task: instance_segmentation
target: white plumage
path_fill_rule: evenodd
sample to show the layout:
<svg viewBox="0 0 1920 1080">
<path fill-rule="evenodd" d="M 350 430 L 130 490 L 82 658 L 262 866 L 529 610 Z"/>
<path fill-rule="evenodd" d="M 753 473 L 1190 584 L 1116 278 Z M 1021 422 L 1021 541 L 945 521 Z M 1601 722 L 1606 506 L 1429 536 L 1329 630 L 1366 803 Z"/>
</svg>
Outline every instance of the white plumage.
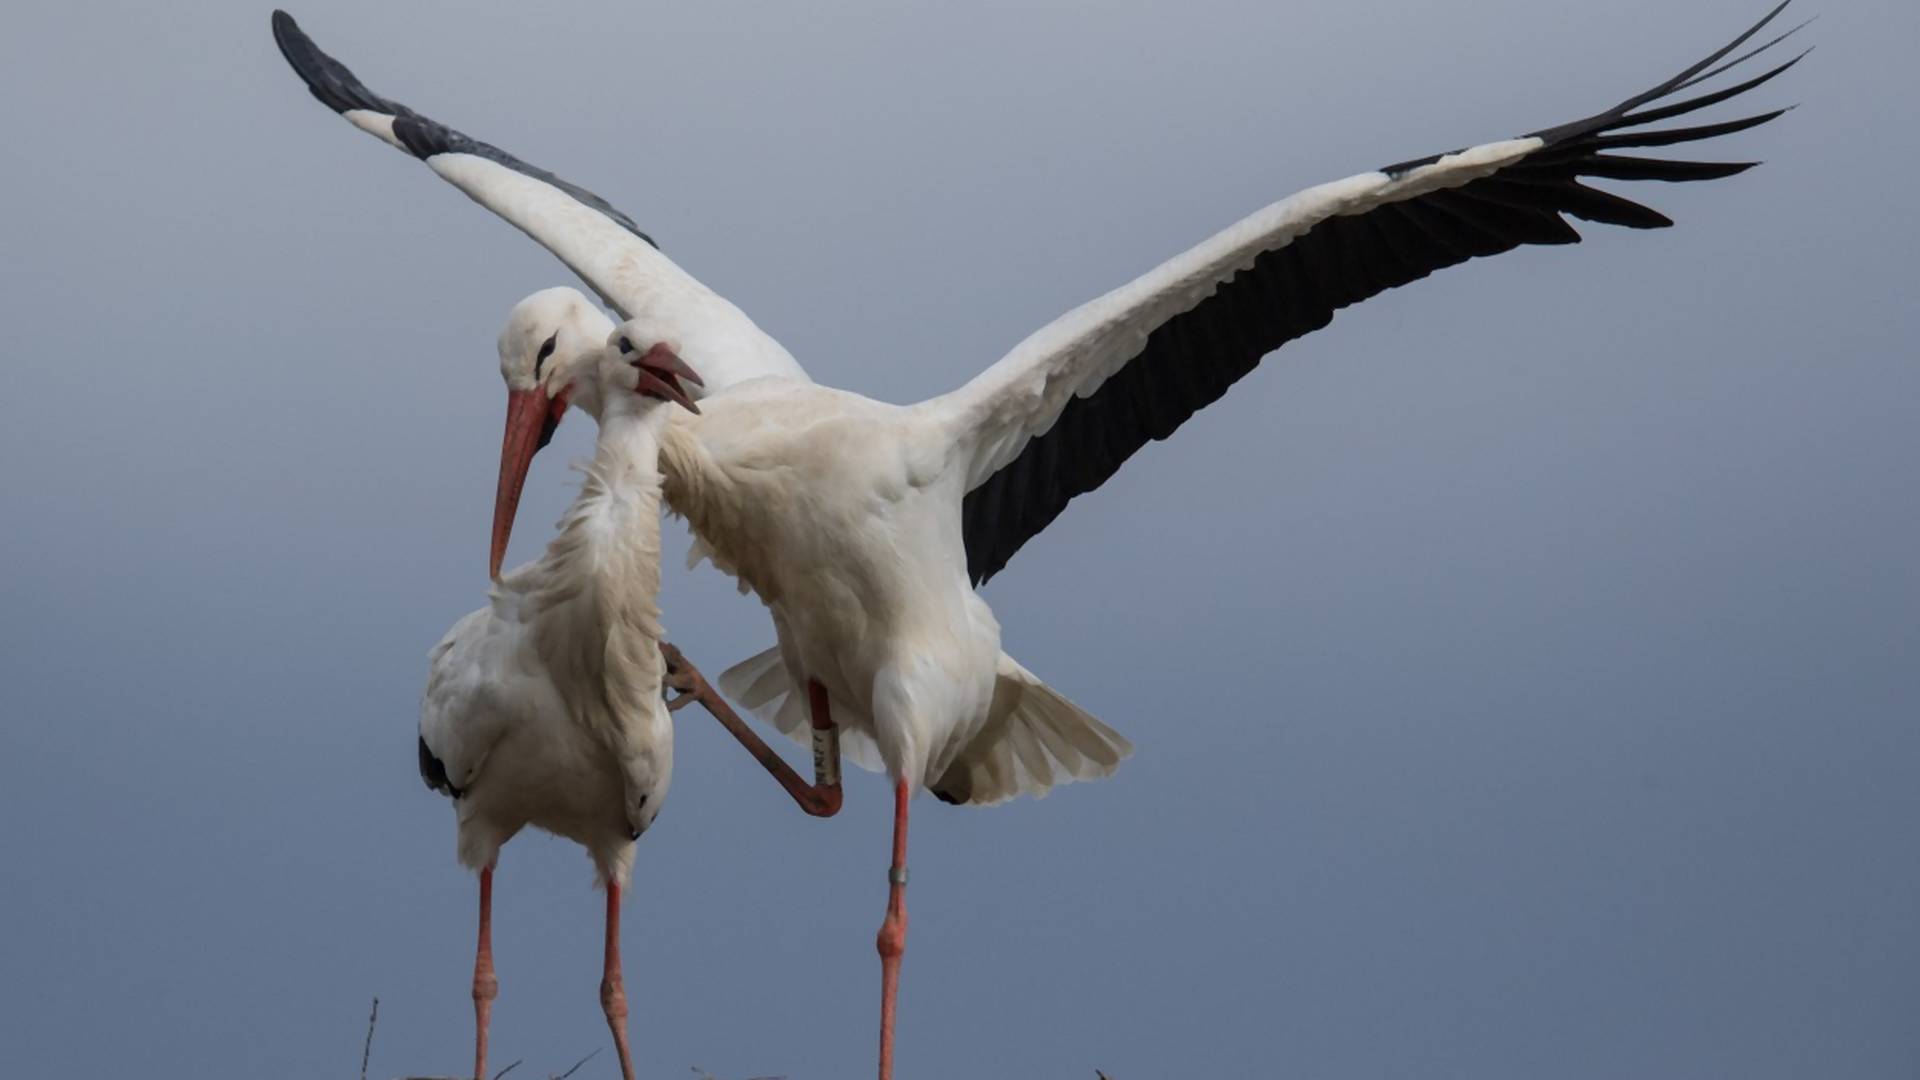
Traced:
<svg viewBox="0 0 1920 1080">
<path fill-rule="evenodd" d="M 606 958 L 600 995 L 626 1080 L 633 1076 L 625 1029 L 627 1010 L 619 968 L 618 923 L 620 896 L 631 874 L 634 844 L 660 813 L 671 780 L 673 730 L 662 687 L 665 670 L 658 605 L 660 488 L 659 441 L 666 420 L 664 399 L 685 400 L 674 380 L 684 368 L 651 369 L 652 357 L 624 357 L 606 346 L 587 354 L 571 384 L 572 402 L 600 420 L 598 440 L 581 488 L 542 557 L 496 581 L 488 605 L 461 618 L 432 652 L 419 730 L 419 768 L 427 785 L 455 799 L 459 860 L 481 874 L 480 933 L 475 965 L 476 1077 L 486 1077 L 486 1032 L 495 988 L 490 940 L 491 879 L 500 847 L 529 824 L 585 846 L 607 893 Z M 504 375 L 528 400 L 554 345 L 523 342 L 525 329 L 562 318 L 578 296 L 569 290 L 537 294 L 517 306 L 500 343 Z"/>
<path fill-rule="evenodd" d="M 1620 152 L 1704 141 L 1760 125 L 1779 111 L 1693 127 L 1647 128 L 1743 94 L 1788 70 L 1798 57 L 1735 85 L 1675 101 L 1674 97 L 1769 50 L 1787 34 L 1732 55 L 1780 14 L 1785 2 L 1734 41 L 1660 85 L 1589 117 L 1530 134 L 1362 173 L 1285 198 L 1043 328 L 956 391 L 912 406 L 895 406 L 811 383 L 795 361 L 742 313 L 671 264 L 629 218 L 595 195 L 373 93 L 279 14 L 275 26 L 282 50 L 319 100 L 401 148 L 558 255 L 617 313 L 636 347 L 665 343 L 708 376 L 701 417 L 676 416 L 661 438 L 666 501 L 689 520 L 702 548 L 769 606 L 778 645 L 727 672 L 721 685 L 787 731 L 799 727 L 798 688 L 817 682 L 856 754 L 866 745 L 898 782 L 895 897 L 881 940 L 889 989 L 905 925 L 900 900 L 907 786 L 927 785 L 950 799 L 988 801 L 1111 770 L 1126 744 L 1033 680 L 999 650 L 1000 627 L 975 590 L 1079 495 L 1103 484 L 1142 445 L 1166 437 L 1284 343 L 1326 326 L 1339 310 L 1447 267 L 1529 245 L 1578 242 L 1570 218 L 1637 229 L 1672 225 L 1662 214 L 1586 181 L 1706 181 L 1741 173 L 1753 163 L 1674 160 Z M 548 393 L 564 395 L 564 366 L 549 373 Z M 1006 705 L 1012 686 L 1035 703 Z M 891 1064 L 883 1033 L 882 1076 Z"/>
<path fill-rule="evenodd" d="M 933 790 L 946 801 L 976 806 L 995 805 L 1021 795 L 1042 796 L 1061 783 L 1106 777 L 1132 749 L 1126 739 L 1049 687 L 1004 652 L 998 655 L 993 695 L 977 732 L 931 772 L 939 775 Z M 717 680 L 722 692 L 785 734 L 803 744 L 810 736 L 805 694 L 790 677 L 777 646 L 760 652 L 723 672 Z M 866 769 L 878 771 L 885 768 L 871 735 L 872 719 L 836 702 L 833 719 L 848 730 L 840 743 L 847 756 Z"/>
<path fill-rule="evenodd" d="M 407 153 L 551 250 L 595 289 L 642 347 L 661 342 L 704 374 L 704 417 L 677 417 L 663 439 L 667 502 L 691 522 L 700 547 L 770 606 L 789 682 L 821 682 L 856 751 L 865 736 L 892 775 L 935 787 L 987 722 L 1003 664 L 997 622 L 974 591 L 1076 496 L 1102 484 L 1142 444 L 1168 435 L 1284 342 L 1325 325 L 1340 308 L 1477 256 L 1579 239 L 1566 217 L 1646 229 L 1672 224 L 1653 210 L 1586 185 L 1584 179 L 1688 181 L 1731 176 L 1750 165 L 1630 157 L 1619 150 L 1706 140 L 1771 120 L 1777 112 L 1694 128 L 1645 130 L 1645 125 L 1706 108 L 1767 82 L 1799 58 L 1737 85 L 1676 103 L 1668 99 L 1767 50 L 1787 35 L 1726 59 L 1779 14 L 1783 4 L 1733 42 L 1657 87 L 1582 121 L 1318 185 L 1259 211 L 1131 282 L 1060 317 L 952 393 L 904 407 L 813 384 L 792 356 L 738 309 L 677 267 L 631 219 L 591 193 L 373 93 L 280 13 L 274 23 L 281 49 L 318 99 Z M 764 663 L 723 675 L 722 686 L 736 693 L 770 676 Z M 1044 790 L 1044 778 L 1102 774 L 1102 768 L 1032 771 L 1027 790 Z M 572 336 L 597 346 L 603 324 L 583 315 Z M 545 386 L 564 390 L 565 344 Z"/>
<path fill-rule="evenodd" d="M 636 394 L 616 380 L 632 381 L 632 370 L 618 361 L 599 365 L 583 383 L 607 379 L 611 392 L 582 395 L 581 408 L 599 408 L 600 433 L 581 488 L 542 557 L 507 574 L 493 585 L 488 605 L 461 618 L 432 652 L 420 728 L 421 745 L 456 796 L 459 860 L 474 870 L 492 864 L 501 845 L 529 824 L 586 846 L 601 877 L 625 884 L 630 870 L 633 842 L 652 822 L 666 796 L 672 769 L 672 728 L 661 690 L 665 668 L 659 649 L 659 436 L 667 419 L 665 403 Z"/>
<path fill-rule="evenodd" d="M 799 683 L 810 679 L 826 688 L 843 745 L 856 762 L 927 786 L 949 801 L 982 804 L 1044 793 L 1057 783 L 1108 776 L 1132 750 L 1129 741 L 1049 688 L 999 648 L 999 624 L 966 580 L 958 537 L 939 528 L 957 502 L 957 473 L 933 444 L 920 462 L 908 446 L 927 429 L 912 411 L 789 377 L 768 375 L 703 398 L 700 415 L 675 411 L 659 433 L 667 506 L 689 519 L 701 551 L 767 603 L 779 636 L 776 648 L 736 665 L 718 680 L 724 691 L 797 740 L 808 737 Z M 555 343 L 535 392 L 557 402 L 579 383 L 574 372 L 599 361 L 599 342 L 627 337 L 636 353 L 674 343 L 637 318 L 616 328 L 584 296 L 556 287 L 522 301 L 501 340 L 501 363 L 511 391 L 522 392 L 534 349 L 551 338 Z M 870 452 L 875 448 L 907 447 L 908 453 Z"/>
</svg>

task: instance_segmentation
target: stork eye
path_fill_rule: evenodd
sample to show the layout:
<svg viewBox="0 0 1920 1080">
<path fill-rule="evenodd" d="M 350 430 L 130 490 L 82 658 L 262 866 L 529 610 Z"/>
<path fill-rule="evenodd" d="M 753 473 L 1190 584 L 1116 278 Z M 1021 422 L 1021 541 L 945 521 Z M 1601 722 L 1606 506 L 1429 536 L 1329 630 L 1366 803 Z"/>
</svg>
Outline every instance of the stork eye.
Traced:
<svg viewBox="0 0 1920 1080">
<path fill-rule="evenodd" d="M 618 342 L 619 351 L 623 354 L 627 354 L 632 352 L 634 348 L 629 338 L 623 335 Z"/>
<path fill-rule="evenodd" d="M 556 347 L 558 333 L 557 329 L 542 345 L 537 354 L 534 374 L 536 379 L 540 376 L 544 363 L 552 354 Z"/>
</svg>

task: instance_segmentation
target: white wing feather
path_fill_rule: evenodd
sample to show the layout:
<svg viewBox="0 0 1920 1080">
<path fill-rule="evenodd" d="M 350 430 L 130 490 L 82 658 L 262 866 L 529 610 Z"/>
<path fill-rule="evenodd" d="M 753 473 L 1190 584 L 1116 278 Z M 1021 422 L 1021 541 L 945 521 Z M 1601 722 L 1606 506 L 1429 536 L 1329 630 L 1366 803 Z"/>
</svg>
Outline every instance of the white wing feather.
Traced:
<svg viewBox="0 0 1920 1080">
<path fill-rule="evenodd" d="M 703 374 L 705 395 L 762 375 L 806 379 L 806 374 L 792 356 L 737 308 L 669 260 L 623 214 L 592 193 L 372 92 L 347 68 L 318 48 L 290 16 L 276 11 L 272 29 L 283 54 L 317 98 L 357 128 L 426 163 L 444 179 L 549 250 L 577 274 L 623 319 L 646 319 L 659 340 L 675 342 L 679 354 Z"/>
<path fill-rule="evenodd" d="M 1152 329 L 1201 303 L 1263 253 L 1282 247 L 1328 217 L 1358 213 L 1439 188 L 1457 186 L 1489 174 L 1539 148 L 1540 138 L 1495 142 L 1447 156 L 1395 179 L 1378 170 L 1310 188 L 1257 212 L 1127 284 L 1070 311 L 1028 337 L 1000 360 L 957 390 L 922 405 L 945 422 L 966 462 L 967 490 L 971 490 L 1014 459 L 1030 440 L 1048 431 L 1072 397 L 1086 397 L 1142 350 Z"/>
<path fill-rule="evenodd" d="M 677 352 L 700 372 L 705 385 L 695 392 L 701 397 L 752 378 L 769 375 L 806 379 L 806 372 L 789 353 L 736 306 L 708 288 L 650 244 L 554 186 L 488 158 L 468 153 L 441 153 L 426 160 L 434 172 L 549 250 L 593 288 L 624 319 L 641 319 L 659 340 L 674 342 Z"/>
</svg>

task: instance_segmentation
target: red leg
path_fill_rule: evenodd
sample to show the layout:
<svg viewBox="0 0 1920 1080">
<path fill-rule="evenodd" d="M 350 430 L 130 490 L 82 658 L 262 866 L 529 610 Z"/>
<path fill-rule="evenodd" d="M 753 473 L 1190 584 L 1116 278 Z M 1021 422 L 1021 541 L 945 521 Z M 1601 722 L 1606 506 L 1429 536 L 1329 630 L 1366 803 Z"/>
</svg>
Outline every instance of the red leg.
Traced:
<svg viewBox="0 0 1920 1080">
<path fill-rule="evenodd" d="M 807 683 L 815 781 L 814 788 L 822 797 L 828 807 L 820 816 L 830 816 L 841 807 L 841 795 L 840 757 L 838 731 L 832 719 L 827 691 L 818 681 L 809 679 Z"/>
<path fill-rule="evenodd" d="M 903 956 L 908 924 L 905 906 L 907 826 L 911 789 L 907 780 L 896 781 L 892 864 L 889 872 L 890 896 L 886 916 L 878 933 L 876 944 L 882 963 L 882 989 L 879 1076 L 880 1080 L 891 1080 L 893 1064 L 894 1018 L 901 960 Z"/>
<path fill-rule="evenodd" d="M 472 990 L 476 1020 L 474 1080 L 488 1080 L 486 1070 L 488 1035 L 491 1005 L 498 993 L 498 984 L 494 972 L 490 928 L 493 865 L 489 864 L 480 871 L 479 879 L 480 897 L 478 939 Z"/>
<path fill-rule="evenodd" d="M 635 1080 L 627 1038 L 628 1007 L 623 986 L 619 948 L 619 921 L 620 885 L 609 879 L 606 890 L 607 896 L 604 969 L 600 992 L 604 1012 L 615 1043 L 624 1080 Z"/>
<path fill-rule="evenodd" d="M 667 685 L 681 693 L 668 703 L 672 712 L 697 701 L 759 761 L 807 814 L 820 817 L 834 816 L 842 806 L 837 731 L 828 715 L 825 691 L 809 681 L 809 696 L 814 747 L 815 782 L 810 786 L 734 712 L 724 699 L 708 685 L 701 674 L 674 646 L 662 642 L 661 649 L 668 662 Z"/>
</svg>

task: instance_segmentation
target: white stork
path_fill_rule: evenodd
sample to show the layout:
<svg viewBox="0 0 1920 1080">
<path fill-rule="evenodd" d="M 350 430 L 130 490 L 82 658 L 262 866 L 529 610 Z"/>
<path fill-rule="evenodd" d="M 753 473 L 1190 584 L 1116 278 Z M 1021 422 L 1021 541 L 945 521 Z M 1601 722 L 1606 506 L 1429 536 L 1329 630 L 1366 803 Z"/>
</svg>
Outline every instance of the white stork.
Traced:
<svg viewBox="0 0 1920 1080">
<path fill-rule="evenodd" d="M 888 912 L 878 940 L 884 966 L 880 1076 L 890 1075 L 892 1004 L 904 939 L 905 827 L 914 786 L 966 802 L 969 782 L 943 772 L 986 724 L 1003 662 L 997 623 L 975 591 L 1079 495 L 1101 485 L 1146 441 L 1164 438 L 1284 343 L 1328 325 L 1336 311 L 1444 268 L 1528 245 L 1578 242 L 1568 217 L 1634 228 L 1669 227 L 1663 214 L 1583 181 L 1704 181 L 1736 175 L 1755 164 L 1642 157 L 1633 150 L 1703 141 L 1763 124 L 1785 109 L 1699 126 L 1646 128 L 1751 91 L 1799 62 L 1799 55 L 1744 81 L 1689 97 L 1685 93 L 1771 49 L 1793 31 L 1739 52 L 1782 13 L 1784 2 L 1731 43 L 1665 82 L 1599 113 L 1527 135 L 1397 164 L 1308 189 L 1256 212 L 1122 287 L 1059 317 L 953 393 L 901 407 L 812 384 L 794 359 L 740 311 L 670 262 L 632 220 L 595 195 L 376 94 L 313 44 L 283 12 L 273 17 L 280 49 L 317 98 L 355 125 L 409 154 L 557 255 L 617 313 L 636 348 L 665 342 L 707 377 L 701 418 L 675 418 L 662 442 L 667 503 L 690 520 L 700 546 L 770 607 L 779 645 L 722 676 L 721 685 L 788 731 L 801 726 L 798 686 L 848 734 L 851 750 L 872 749 L 895 781 L 895 841 Z"/>
<path fill-rule="evenodd" d="M 679 380 L 698 381 L 689 368 L 663 351 L 621 359 L 608 346 L 605 361 L 583 368 L 569 384 L 572 404 L 600 418 L 600 434 L 580 492 L 542 558 L 499 579 L 486 606 L 461 618 L 432 652 L 417 744 L 422 779 L 455 801 L 459 860 L 479 872 L 480 910 L 473 993 L 476 1013 L 475 1078 L 485 1080 L 489 1010 L 497 991 L 490 942 L 492 876 L 499 848 L 528 824 L 585 845 L 606 893 L 605 959 L 600 996 L 626 1080 L 633 1080 L 618 948 L 620 898 L 631 872 L 634 842 L 655 821 L 668 790 L 672 765 L 672 727 L 661 689 L 666 665 L 659 648 L 659 440 L 669 400 L 694 408 Z M 525 359 L 502 373 L 531 400 L 554 342 L 524 338 L 540 323 L 545 296 L 538 294 L 516 308 L 502 339 L 502 354 Z"/>
</svg>

